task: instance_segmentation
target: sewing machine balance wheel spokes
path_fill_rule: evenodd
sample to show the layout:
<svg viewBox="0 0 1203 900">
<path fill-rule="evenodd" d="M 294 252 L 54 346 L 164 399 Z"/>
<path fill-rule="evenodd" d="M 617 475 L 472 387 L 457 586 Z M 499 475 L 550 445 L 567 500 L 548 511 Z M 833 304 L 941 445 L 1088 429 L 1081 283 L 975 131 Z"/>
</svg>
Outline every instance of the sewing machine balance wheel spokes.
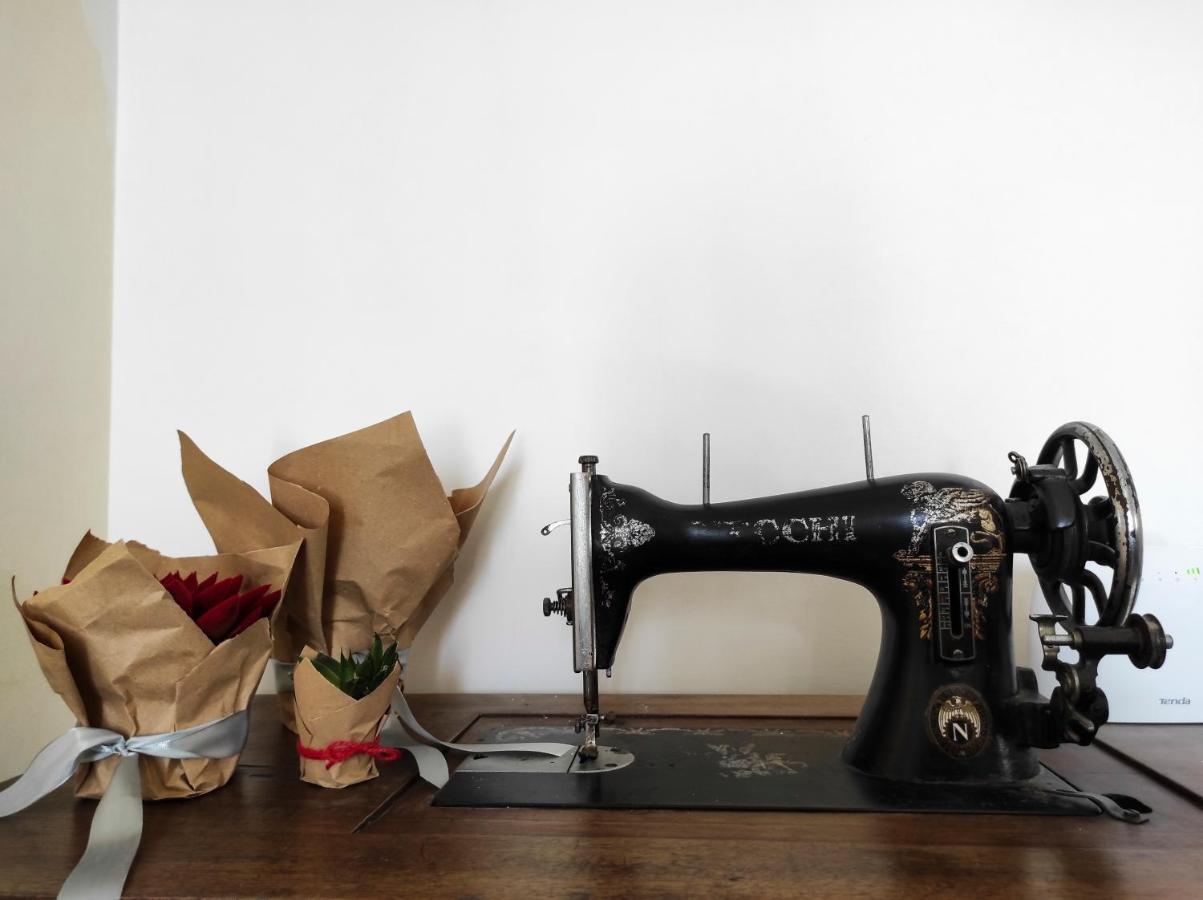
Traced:
<svg viewBox="0 0 1203 900">
<path fill-rule="evenodd" d="M 1035 567 L 1051 611 L 1066 618 L 1068 625 L 1124 626 L 1133 608 L 1141 575 L 1142 539 L 1139 506 L 1131 474 L 1118 448 L 1103 430 L 1086 422 L 1070 422 L 1053 432 L 1038 455 L 1037 466 L 1053 466 L 1063 470 L 1067 487 L 1076 500 L 1075 521 L 1056 560 Z M 1112 569 L 1109 587 L 1086 563 Z M 1086 597 L 1089 592 L 1096 620 L 1089 624 Z M 1101 474 L 1103 494 L 1088 498 Z M 1079 444 L 1087 451 L 1080 467 L 1077 449 Z"/>
</svg>

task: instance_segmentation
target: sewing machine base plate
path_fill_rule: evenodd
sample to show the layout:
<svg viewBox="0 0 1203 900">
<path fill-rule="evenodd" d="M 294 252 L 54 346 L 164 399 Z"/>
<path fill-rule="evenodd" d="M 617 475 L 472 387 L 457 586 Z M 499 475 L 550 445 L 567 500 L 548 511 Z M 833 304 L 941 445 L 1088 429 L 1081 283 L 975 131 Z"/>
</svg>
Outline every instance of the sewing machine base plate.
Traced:
<svg viewBox="0 0 1203 900">
<path fill-rule="evenodd" d="M 1104 811 L 1105 798 L 1093 801 L 1046 767 L 1028 783 L 999 785 L 906 784 L 866 776 L 845 765 L 839 756 L 849 734 L 845 731 L 808 731 L 756 728 L 639 727 L 637 718 L 603 730 L 603 743 L 635 755 L 631 764 L 605 773 L 577 774 L 550 758 L 513 754 L 465 759 L 433 801 L 435 806 L 650 809 L 775 810 L 1039 814 L 1065 816 L 1095 816 Z M 580 741 L 570 728 L 555 726 L 488 726 L 487 720 L 478 722 L 487 741 Z"/>
</svg>

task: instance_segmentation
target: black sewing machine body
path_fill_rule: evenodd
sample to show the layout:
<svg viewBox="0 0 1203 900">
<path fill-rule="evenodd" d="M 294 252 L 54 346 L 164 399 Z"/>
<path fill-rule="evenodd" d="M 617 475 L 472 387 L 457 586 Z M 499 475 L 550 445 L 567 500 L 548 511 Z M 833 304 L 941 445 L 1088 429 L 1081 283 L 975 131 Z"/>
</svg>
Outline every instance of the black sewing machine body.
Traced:
<svg viewBox="0 0 1203 900">
<path fill-rule="evenodd" d="M 770 571 L 824 574 L 867 587 L 880 605 L 882 620 L 880 656 L 868 699 L 844 757 L 861 771 L 908 780 L 1013 780 L 1034 776 L 1038 764 L 1034 750 L 1006 740 L 994 721 L 1017 692 L 1010 622 L 1011 557 L 1006 551 L 1004 502 L 979 482 L 951 475 L 921 474 L 844 485 L 772 497 L 705 505 L 670 504 L 643 490 L 596 476 L 592 502 L 597 529 L 593 552 L 597 668 L 612 666 L 636 585 L 657 574 L 690 571 Z M 947 556 L 960 543 L 971 547 L 973 556 L 961 565 Z"/>
<path fill-rule="evenodd" d="M 1096 684 L 1097 662 L 1106 654 L 1126 654 L 1139 667 L 1159 667 L 1172 643 L 1153 616 L 1131 614 L 1140 576 L 1140 523 L 1135 491 L 1121 455 L 1103 431 L 1085 423 L 1070 423 L 1052 434 L 1034 466 L 1012 452 L 1016 483 L 1006 500 L 980 482 L 954 475 L 929 473 L 875 479 L 866 421 L 866 480 L 832 487 L 733 502 L 710 503 L 707 439 L 703 504 L 675 504 L 597 473 L 595 457 L 581 457 L 582 470 L 570 478 L 571 518 L 572 534 L 573 585 L 544 602 L 544 614 L 562 613 L 574 630 L 574 669 L 583 674 L 585 711 L 577 726 L 586 735 L 577 755 L 586 760 L 597 757 L 600 726 L 597 673 L 613 666 L 636 586 L 657 574 L 691 571 L 773 571 L 821 574 L 854 582 L 876 597 L 882 616 L 880 655 L 863 710 L 842 755 L 846 764 L 869 776 L 914 784 L 1015 785 L 1034 778 L 1040 770 L 1037 749 L 1069 741 L 1088 744 L 1107 717 L 1106 697 Z M 1037 618 L 1046 668 L 1058 674 L 1059 686 L 1048 699 L 1038 694 L 1032 670 L 1016 668 L 1013 657 L 1011 588 L 1013 555 L 1029 554 L 1054 614 Z M 1094 572 L 1100 564 L 1115 570 L 1108 588 Z M 1100 475 L 1105 494 L 1086 501 Z M 1088 455 L 1079 471 L 1075 447 L 1084 444 Z M 1079 652 L 1072 663 L 1058 657 L 1061 647 Z M 1097 622 L 1089 623 L 1087 598 L 1097 610 Z"/>
</svg>

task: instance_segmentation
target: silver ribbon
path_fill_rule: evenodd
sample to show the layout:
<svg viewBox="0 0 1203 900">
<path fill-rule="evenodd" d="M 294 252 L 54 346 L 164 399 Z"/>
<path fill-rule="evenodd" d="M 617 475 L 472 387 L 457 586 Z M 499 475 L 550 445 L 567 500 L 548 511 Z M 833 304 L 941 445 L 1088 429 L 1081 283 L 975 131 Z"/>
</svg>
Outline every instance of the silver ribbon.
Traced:
<svg viewBox="0 0 1203 900">
<path fill-rule="evenodd" d="M 276 693 L 288 693 L 294 691 L 294 675 L 296 664 L 288 663 L 273 659 L 270 662 Z"/>
<path fill-rule="evenodd" d="M 449 779 L 449 769 L 443 750 L 450 750 L 472 754 L 484 754 L 514 752 L 539 754 L 558 757 L 577 750 L 576 745 L 557 743 L 489 743 L 473 744 L 445 742 L 435 737 L 418 722 L 399 685 L 393 693 L 390 704 L 392 714 L 378 737 L 382 745 L 406 751 L 414 757 L 421 778 L 437 788 L 443 787 Z M 296 665 L 280 662 L 277 669 L 289 682 Z M 408 649 L 399 652 L 398 661 L 404 670 L 407 664 Z M 362 652 L 351 656 L 363 656 Z"/>
<path fill-rule="evenodd" d="M 442 749 L 472 754 L 484 754 L 518 752 L 559 757 L 576 751 L 576 745 L 557 743 L 457 743 L 442 741 L 430 733 L 417 720 L 399 686 L 394 692 L 391 701 L 391 711 L 397 718 L 391 716 L 380 737 L 382 744 L 407 750 L 413 754 L 417 763 L 420 777 L 437 788 L 444 786 L 449 778 L 449 770 Z"/>
<path fill-rule="evenodd" d="M 225 758 L 239 754 L 248 735 L 248 713 L 244 710 L 214 721 L 174 732 L 128 737 L 104 728 L 74 727 L 44 748 L 14 783 L 0 793 L 0 818 L 20 812 L 68 781 L 80 766 L 115 756 L 122 757 L 93 817 L 86 851 L 60 890 L 59 898 L 119 898 L 139 845 L 142 828 L 141 787 L 137 756 L 142 755 L 176 759 Z"/>
</svg>

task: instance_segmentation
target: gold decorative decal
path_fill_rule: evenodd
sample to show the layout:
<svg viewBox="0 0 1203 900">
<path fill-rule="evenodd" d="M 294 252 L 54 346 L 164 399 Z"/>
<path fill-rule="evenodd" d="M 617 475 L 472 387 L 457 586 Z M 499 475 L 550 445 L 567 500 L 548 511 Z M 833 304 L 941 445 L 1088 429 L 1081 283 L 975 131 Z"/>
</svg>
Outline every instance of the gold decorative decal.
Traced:
<svg viewBox="0 0 1203 900">
<path fill-rule="evenodd" d="M 911 511 L 912 535 L 908 548 L 895 552 L 894 556 L 904 567 L 903 583 L 914 599 L 918 612 L 921 639 L 930 639 L 933 619 L 934 572 L 933 547 L 930 539 L 933 526 L 956 523 L 963 524 L 970 529 L 970 543 L 974 550 L 972 564 L 973 584 L 972 628 L 974 639 L 983 640 L 985 615 L 990 595 L 999 590 L 999 576 L 1006 558 L 1004 537 L 995 511 L 986 492 L 973 488 L 954 487 L 937 489 L 929 481 L 919 480 L 905 484 L 900 492 L 914 504 Z"/>
<path fill-rule="evenodd" d="M 989 708 L 979 693 L 969 685 L 955 684 L 937 690 L 933 695 L 926 713 L 929 736 L 938 747 L 951 757 L 965 759 L 978 755 L 986 746 L 990 738 L 991 720 Z"/>
</svg>

